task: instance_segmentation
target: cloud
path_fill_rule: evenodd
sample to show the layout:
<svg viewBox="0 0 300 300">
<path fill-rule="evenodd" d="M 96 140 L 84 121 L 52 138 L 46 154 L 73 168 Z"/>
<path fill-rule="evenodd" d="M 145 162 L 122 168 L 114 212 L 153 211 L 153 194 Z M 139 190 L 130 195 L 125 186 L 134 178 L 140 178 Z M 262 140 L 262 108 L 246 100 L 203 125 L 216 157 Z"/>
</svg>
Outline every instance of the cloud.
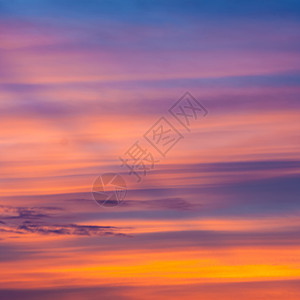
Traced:
<svg viewBox="0 0 300 300">
<path fill-rule="evenodd" d="M 109 226 L 96 226 L 88 225 L 66 224 L 51 224 L 33 223 L 29 221 L 26 221 L 18 227 L 17 230 L 23 233 L 31 233 L 46 234 L 65 235 L 69 235 L 90 236 L 94 235 L 98 236 L 117 235 L 125 236 L 124 234 L 116 232 L 118 229 L 117 227 Z"/>
<path fill-rule="evenodd" d="M 217 283 L 216 282 L 197 284 L 179 284 L 175 286 L 166 284 L 164 285 L 155 285 L 139 286 L 115 285 L 111 286 L 99 285 L 95 287 L 59 288 L 31 289 L 0 289 L 0 295 L 1 299 L 19 300 L 19 299 L 28 300 L 50 300 L 54 299 L 59 300 L 65 300 L 72 299 L 77 300 L 82 299 L 99 300 L 101 294 L 101 300 L 106 300 L 117 299 L 121 300 L 154 299 L 171 299 L 175 300 L 182 299 L 198 299 L 200 294 L 203 299 L 211 300 L 218 299 L 228 300 L 235 298 L 242 298 L 246 300 L 253 299 L 272 299 L 276 300 L 284 298 L 284 295 L 291 295 L 290 300 L 298 299 L 300 280 L 277 280 L 270 281 L 252 281 Z"/>
<path fill-rule="evenodd" d="M 258 231 L 244 232 L 205 230 L 192 230 L 161 232 L 155 232 L 138 234 L 134 235 L 134 239 L 131 239 L 129 244 L 124 243 L 123 249 L 131 248 L 146 249 L 167 249 L 184 248 L 186 249 L 190 247 L 201 248 L 216 248 L 239 247 L 252 247 L 256 246 L 260 247 L 271 246 L 277 247 L 283 245 L 288 246 L 299 246 L 300 242 L 299 229 L 292 228 L 285 231 Z"/>
<path fill-rule="evenodd" d="M 89 225 L 67 224 L 49 224 L 38 222 L 25 221 L 19 225 L 10 224 L 6 224 L 0 228 L 0 232 L 6 233 L 21 234 L 21 235 L 28 234 L 50 235 L 81 236 L 129 236 L 129 235 L 119 232 L 120 228 L 112 226 L 103 226 Z"/>
<path fill-rule="evenodd" d="M 8 222 L 0 221 L 0 232 L 19 234 L 25 234 L 34 233 L 44 235 L 50 234 L 55 235 L 66 235 L 89 236 L 107 236 L 111 235 L 118 236 L 124 236 L 124 234 L 118 232 L 119 228 L 111 226 L 80 225 L 72 223 L 66 224 L 56 223 L 53 219 L 57 216 L 51 212 L 63 211 L 63 209 L 56 207 L 20 207 L 6 206 L 2 205 L 0 208 L 0 217 Z M 45 220 L 49 220 L 46 223 Z"/>
<path fill-rule="evenodd" d="M 227 162 L 205 163 L 183 164 L 170 164 L 165 168 L 156 172 L 163 173 L 176 173 L 180 174 L 189 173 L 209 173 L 228 172 L 232 173 L 241 172 L 255 172 L 260 171 L 275 170 L 279 171 L 284 170 L 292 170 L 300 168 L 300 160 L 257 160 L 255 161 L 239 161 Z"/>
<path fill-rule="evenodd" d="M 197 205 L 193 204 L 192 204 L 182 198 L 162 198 L 164 199 L 144 200 L 140 200 L 142 201 L 136 200 L 127 200 L 125 203 L 126 206 L 142 207 L 147 208 L 153 209 L 180 210 L 178 211 L 185 210 L 190 210 L 195 206 Z"/>
<path fill-rule="evenodd" d="M 18 289 L 20 290 L 13 289 L 0 289 L 0 298 L 3 299 L 17 300 L 21 299 L 26 300 L 41 300 L 39 299 L 50 300 L 54 299 L 61 300 L 65 300 L 72 299 L 77 300 L 81 299 L 98 300 L 101 298 L 101 300 L 112 300 L 110 299 L 126 300 L 133 299 L 129 297 L 122 294 L 127 291 L 134 288 L 123 286 L 113 286 L 115 287 L 107 286 L 99 286 L 96 288 L 91 288 L 87 287 L 79 288 L 61 288 L 39 289 Z"/>
<path fill-rule="evenodd" d="M 49 217 L 53 216 L 53 212 L 61 211 L 64 209 L 57 207 L 20 207 L 8 206 L 0 205 L 0 218 L 13 220 L 14 219 L 40 219 Z"/>
</svg>

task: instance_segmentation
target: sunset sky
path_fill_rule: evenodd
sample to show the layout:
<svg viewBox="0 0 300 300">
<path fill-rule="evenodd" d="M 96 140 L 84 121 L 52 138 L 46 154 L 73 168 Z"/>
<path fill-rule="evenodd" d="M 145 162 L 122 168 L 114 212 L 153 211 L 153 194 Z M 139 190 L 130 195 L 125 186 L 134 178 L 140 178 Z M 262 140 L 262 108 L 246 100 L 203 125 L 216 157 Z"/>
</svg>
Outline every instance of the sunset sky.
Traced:
<svg viewBox="0 0 300 300">
<path fill-rule="evenodd" d="M 300 11 L 300 2 L 296 0 L 214 0 L 210 1 L 156 0 L 0 0 L 0 183 L 1 189 L 0 212 L 0 300 L 88 300 L 111 299 L 132 300 L 193 299 L 214 300 L 249 299 L 300 300 Z M 127 182 L 127 195 L 120 205 L 111 207 L 101 206 L 94 201 L 92 192 L 94 180 L 105 173 L 119 173 Z M 181 138 L 164 157 L 143 137 L 162 116 L 174 127 Z M 138 180 L 120 160 L 136 141 L 154 157 L 156 165 Z M 170 108 L 184 95 L 195 98 L 208 113 L 204 117 L 203 110 L 192 120 L 188 131 L 170 112 Z"/>
</svg>

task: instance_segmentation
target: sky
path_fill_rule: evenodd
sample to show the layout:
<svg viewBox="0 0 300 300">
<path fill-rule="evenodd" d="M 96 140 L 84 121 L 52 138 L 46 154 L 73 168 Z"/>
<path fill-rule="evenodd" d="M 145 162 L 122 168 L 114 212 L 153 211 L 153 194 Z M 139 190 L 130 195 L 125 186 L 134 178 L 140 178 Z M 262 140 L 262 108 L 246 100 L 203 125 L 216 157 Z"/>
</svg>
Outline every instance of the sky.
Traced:
<svg viewBox="0 0 300 300">
<path fill-rule="evenodd" d="M 0 0 L 0 188 L 0 299 L 51 299 L 63 300 L 100 299 L 207 299 L 282 299 L 295 300 L 300 298 L 300 132 L 300 3 L 296 0 L 227 0 L 198 1 L 168 0 L 75 0 Z M 95 201 L 95 180 L 105 174 L 118 174 L 125 180 L 127 188 L 126 197 L 117 206 L 101 205 Z M 148 156 L 148 169 L 136 168 L 134 172 L 124 160 L 134 145 L 139 145 Z M 168 127 L 176 142 L 164 135 L 167 149 L 158 151 L 150 142 L 154 126 L 161 121 Z M 185 107 L 184 114 L 171 113 L 174 108 Z"/>
</svg>

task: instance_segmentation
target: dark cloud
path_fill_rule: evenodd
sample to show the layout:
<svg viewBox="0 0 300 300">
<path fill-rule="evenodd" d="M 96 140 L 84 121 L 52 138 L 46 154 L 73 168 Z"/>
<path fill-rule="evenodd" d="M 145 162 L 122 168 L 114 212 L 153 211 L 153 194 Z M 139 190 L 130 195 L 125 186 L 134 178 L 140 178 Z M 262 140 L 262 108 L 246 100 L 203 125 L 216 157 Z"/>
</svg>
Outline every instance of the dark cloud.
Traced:
<svg viewBox="0 0 300 300">
<path fill-rule="evenodd" d="M 22 207 L 8 206 L 0 205 L 0 218 L 9 220 L 18 219 L 24 220 L 29 219 L 38 219 L 47 218 L 53 216 L 53 212 L 56 213 L 54 212 L 62 211 L 62 208 L 58 207 Z"/>
<path fill-rule="evenodd" d="M 21 248 L 13 244 L 6 241 L 5 243 L 0 243 L 0 262 L 17 261 L 30 258 L 32 259 L 37 258 L 37 255 L 40 255 L 41 252 L 37 249 L 29 249 L 29 247 L 25 246 L 21 247 Z M 0 299 L 2 299 L 1 296 Z"/>
<path fill-rule="evenodd" d="M 53 300 L 51 299 L 62 300 L 72 299 L 107 300 L 115 299 L 122 300 L 129 300 L 133 298 L 123 295 L 128 290 L 133 288 L 122 286 L 124 287 L 113 286 L 115 287 L 103 286 L 99 286 L 96 288 L 73 288 L 33 289 L 4 289 L 0 290 L 0 299 L 19 300 L 19 299 L 26 300 Z"/>
<path fill-rule="evenodd" d="M 17 234 L 21 234 L 21 235 L 30 233 L 34 233 L 44 235 L 64 235 L 87 236 L 129 236 L 120 232 L 120 228 L 112 226 L 102 226 L 88 225 L 66 224 L 55 224 L 37 223 L 29 221 L 26 221 L 19 225 L 8 224 L 1 228 L 0 227 L 0 232 Z"/>
<path fill-rule="evenodd" d="M 256 281 L 209 283 L 186 284 L 172 285 L 163 285 L 131 286 L 122 285 L 90 287 L 73 288 L 31 289 L 0 289 L 0 299 L 19 300 L 19 299 L 26 300 L 50 300 L 54 299 L 59 300 L 77 299 L 102 300 L 109 300 L 113 299 L 124 300 L 142 299 L 143 295 L 147 295 L 149 299 L 157 299 L 161 298 L 170 299 L 191 299 L 191 295 L 198 295 L 197 299 L 205 299 L 209 300 L 216 299 L 230 300 L 233 299 L 245 298 L 245 295 L 250 295 L 251 299 L 287 299 L 290 295 L 290 299 L 299 299 L 300 295 L 300 280 L 279 280 L 260 281 Z M 289 295 L 285 298 L 284 295 Z"/>
<path fill-rule="evenodd" d="M 38 234 L 74 235 L 83 236 L 90 236 L 94 235 L 99 236 L 106 236 L 110 235 L 119 236 L 125 235 L 119 232 L 119 228 L 111 226 L 78 225 L 73 223 L 64 224 L 60 223 L 56 223 L 57 216 L 51 212 L 59 212 L 63 210 L 58 207 L 17 207 L 0 205 L 0 215 L 2 219 L 6 220 L 6 222 L 0 221 L 1 229 L 0 227 L 0 232 L 19 234 L 37 233 Z"/>
<path fill-rule="evenodd" d="M 175 210 L 180 210 L 178 211 L 185 210 L 189 210 L 196 206 L 194 205 L 196 204 L 192 204 L 185 200 L 181 198 L 162 198 L 164 199 L 146 200 L 139 200 L 141 201 L 135 200 L 126 200 L 124 204 L 125 206 L 142 207 L 150 209 L 163 209 L 170 210 L 168 209 Z"/>
<path fill-rule="evenodd" d="M 52 234 L 61 235 L 71 235 L 88 236 L 97 235 L 95 236 L 116 235 L 125 235 L 116 231 L 120 230 L 116 227 L 110 226 L 96 226 L 88 225 L 66 224 L 49 224 L 33 223 L 29 221 L 25 221 L 19 227 L 18 225 L 17 231 L 24 233 Z"/>
<path fill-rule="evenodd" d="M 187 164 L 183 165 L 181 164 L 177 164 L 169 165 L 167 169 L 160 170 L 155 172 L 164 173 L 195 173 L 210 172 L 208 173 L 217 172 L 250 172 L 270 170 L 287 170 L 300 169 L 300 160 L 261 160 L 259 161 L 245 161 L 229 162 L 225 162 L 193 164 Z"/>
<path fill-rule="evenodd" d="M 250 232 L 228 231 L 204 230 L 159 232 L 135 234 L 132 239 L 127 239 L 122 245 L 122 250 L 139 249 L 180 249 L 199 248 L 203 249 L 241 247 L 251 247 L 255 246 L 260 247 L 267 247 L 274 246 L 278 247 L 283 245 L 288 246 L 300 246 L 300 233 L 299 228 L 288 228 L 287 230 L 271 231 L 248 231 Z M 115 241 L 109 241 L 104 245 L 101 244 L 101 249 L 113 249 L 115 246 Z M 101 243 L 94 240 L 94 243 L 100 244 Z"/>
</svg>

